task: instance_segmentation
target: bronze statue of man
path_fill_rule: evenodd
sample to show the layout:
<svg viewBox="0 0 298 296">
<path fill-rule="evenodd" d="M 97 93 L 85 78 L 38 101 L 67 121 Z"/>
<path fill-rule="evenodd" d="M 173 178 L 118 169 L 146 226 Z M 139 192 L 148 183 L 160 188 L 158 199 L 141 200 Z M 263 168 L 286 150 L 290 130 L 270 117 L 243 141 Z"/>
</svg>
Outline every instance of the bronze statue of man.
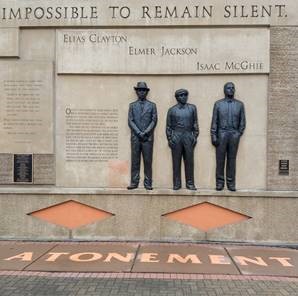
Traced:
<svg viewBox="0 0 298 296">
<path fill-rule="evenodd" d="M 185 170 L 186 188 L 190 190 L 196 190 L 194 179 L 194 151 L 199 133 L 197 110 L 195 105 L 187 103 L 189 92 L 185 89 L 178 89 L 175 93 L 177 104 L 172 107 L 168 110 L 167 117 L 166 133 L 169 146 L 172 151 L 173 177 L 173 189 L 178 191 L 181 187 L 181 162 L 183 156 Z"/>
<path fill-rule="evenodd" d="M 211 139 L 212 143 L 216 148 L 216 190 L 223 190 L 225 182 L 224 170 L 225 166 L 225 160 L 227 160 L 226 167 L 226 180 L 227 186 L 230 191 L 236 191 L 236 185 L 235 177 L 236 173 L 236 157 L 240 138 L 245 130 L 246 124 L 244 104 L 240 101 L 234 98 L 235 90 L 235 86 L 233 82 L 229 82 L 224 85 L 224 90 L 225 98 L 219 100 L 214 104 L 212 121 L 211 126 Z"/>
<path fill-rule="evenodd" d="M 150 89 L 147 86 L 146 82 L 138 82 L 136 87 L 134 87 L 137 95 L 137 100 L 129 105 L 128 124 L 131 130 L 131 182 L 127 189 L 135 189 L 139 186 L 141 153 L 143 157 L 144 169 L 144 187 L 148 190 L 152 190 L 152 158 L 153 152 L 154 130 L 157 123 L 157 111 L 155 103 L 149 101 L 146 98 Z"/>
</svg>

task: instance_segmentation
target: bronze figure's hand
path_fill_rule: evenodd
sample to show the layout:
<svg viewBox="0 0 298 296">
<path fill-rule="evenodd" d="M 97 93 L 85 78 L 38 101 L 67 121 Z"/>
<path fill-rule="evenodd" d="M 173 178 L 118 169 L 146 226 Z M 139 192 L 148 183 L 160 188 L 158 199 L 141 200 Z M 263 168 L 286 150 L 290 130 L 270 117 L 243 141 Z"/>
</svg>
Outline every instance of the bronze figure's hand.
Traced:
<svg viewBox="0 0 298 296">
<path fill-rule="evenodd" d="M 174 148 L 175 144 L 171 139 L 168 141 L 168 144 L 171 149 Z"/>
<path fill-rule="evenodd" d="M 212 140 L 212 145 L 216 147 L 219 145 L 219 142 L 217 138 L 215 137 L 213 137 Z"/>
<path fill-rule="evenodd" d="M 140 132 L 138 135 L 138 137 L 142 140 L 144 140 L 145 134 L 144 132 Z"/>
<path fill-rule="evenodd" d="M 193 138 L 192 147 L 195 147 L 197 143 L 197 139 L 195 137 Z"/>
</svg>

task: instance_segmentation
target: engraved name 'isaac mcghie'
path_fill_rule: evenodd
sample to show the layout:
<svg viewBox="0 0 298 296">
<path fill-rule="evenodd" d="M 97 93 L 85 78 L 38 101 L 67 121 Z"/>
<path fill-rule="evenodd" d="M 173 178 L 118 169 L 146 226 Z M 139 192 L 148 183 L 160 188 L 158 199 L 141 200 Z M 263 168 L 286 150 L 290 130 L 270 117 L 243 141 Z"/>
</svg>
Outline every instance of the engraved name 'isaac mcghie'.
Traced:
<svg viewBox="0 0 298 296">
<path fill-rule="evenodd" d="M 215 63 L 210 63 L 198 62 L 197 65 L 197 70 L 200 71 L 208 71 L 233 70 L 245 71 L 254 70 L 263 70 L 264 68 L 264 63 L 260 62 L 252 62 L 245 60 L 243 61 L 227 61 L 224 63 L 217 62 Z"/>
<path fill-rule="evenodd" d="M 183 47 L 179 48 L 172 47 L 166 48 L 168 47 L 163 46 L 160 48 L 151 47 L 141 48 L 130 46 L 129 45 L 128 51 L 129 55 L 150 55 L 171 56 L 183 56 L 198 55 L 199 51 L 198 48 Z"/>
</svg>

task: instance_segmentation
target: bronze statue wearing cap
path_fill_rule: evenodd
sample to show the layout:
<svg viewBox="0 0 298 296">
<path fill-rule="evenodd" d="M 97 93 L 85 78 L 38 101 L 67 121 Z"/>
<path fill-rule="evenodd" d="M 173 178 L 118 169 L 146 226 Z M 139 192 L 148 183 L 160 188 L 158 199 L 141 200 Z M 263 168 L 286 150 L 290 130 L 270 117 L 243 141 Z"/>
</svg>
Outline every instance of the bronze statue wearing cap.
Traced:
<svg viewBox="0 0 298 296">
<path fill-rule="evenodd" d="M 131 180 L 130 185 L 126 188 L 130 190 L 138 187 L 140 178 L 140 170 L 141 154 L 143 158 L 144 168 L 144 187 L 148 190 L 152 190 L 152 157 L 153 153 L 154 131 L 157 121 L 157 111 L 155 103 L 149 101 L 146 98 L 150 89 L 147 86 L 146 82 L 138 82 L 134 88 L 137 95 L 137 100 L 129 105 L 128 120 L 128 124 L 131 130 Z"/>
<path fill-rule="evenodd" d="M 181 162 L 183 157 L 185 169 L 186 188 L 190 190 L 196 190 L 194 179 L 194 151 L 199 133 L 197 110 L 195 105 L 187 103 L 188 97 L 188 91 L 185 89 L 178 89 L 175 93 L 177 104 L 169 109 L 167 115 L 166 136 L 167 134 L 168 144 L 172 151 L 173 177 L 173 189 L 178 191 L 181 187 Z"/>
</svg>

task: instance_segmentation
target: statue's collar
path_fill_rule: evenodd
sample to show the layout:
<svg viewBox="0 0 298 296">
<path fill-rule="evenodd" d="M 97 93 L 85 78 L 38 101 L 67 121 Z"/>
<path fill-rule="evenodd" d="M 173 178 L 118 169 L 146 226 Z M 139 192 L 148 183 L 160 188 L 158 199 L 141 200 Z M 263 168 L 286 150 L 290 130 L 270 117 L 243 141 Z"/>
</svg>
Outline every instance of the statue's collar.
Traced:
<svg viewBox="0 0 298 296">
<path fill-rule="evenodd" d="M 225 100 L 230 103 L 232 103 L 234 100 L 234 98 L 230 98 L 226 97 Z"/>
</svg>

